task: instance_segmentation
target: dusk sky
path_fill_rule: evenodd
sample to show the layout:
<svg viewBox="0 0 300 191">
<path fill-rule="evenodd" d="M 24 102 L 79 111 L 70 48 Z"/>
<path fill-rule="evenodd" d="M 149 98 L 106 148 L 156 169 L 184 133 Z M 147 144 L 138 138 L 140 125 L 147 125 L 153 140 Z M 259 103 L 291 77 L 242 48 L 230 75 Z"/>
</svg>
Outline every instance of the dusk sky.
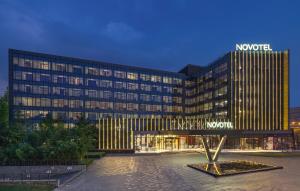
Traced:
<svg viewBox="0 0 300 191">
<path fill-rule="evenodd" d="M 0 0 L 0 95 L 8 84 L 8 48 L 20 49 L 52 54 L 90 59 L 115 63 L 167 70 L 176 72 L 187 64 L 206 65 L 228 52 L 235 49 L 235 43 L 269 43 L 274 50 L 290 49 L 290 91 L 290 106 L 300 106 L 299 76 L 300 68 L 300 1 L 236 1 L 230 1 L 168 0 L 147 1 L 137 0 L 79 1 L 72 0 L 68 1 L 58 0 L 44 1 L 38 0 L 34 1 L 24 0 L 20 1 L 8 0 Z"/>
</svg>

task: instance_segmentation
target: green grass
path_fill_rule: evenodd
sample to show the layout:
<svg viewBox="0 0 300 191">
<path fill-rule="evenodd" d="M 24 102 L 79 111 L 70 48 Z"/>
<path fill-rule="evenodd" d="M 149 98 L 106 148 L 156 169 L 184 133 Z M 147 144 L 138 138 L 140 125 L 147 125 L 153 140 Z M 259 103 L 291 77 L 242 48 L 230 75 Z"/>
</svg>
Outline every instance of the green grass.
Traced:
<svg viewBox="0 0 300 191">
<path fill-rule="evenodd" d="M 35 185 L 29 184 L 0 184 L 0 191 L 50 191 L 54 190 L 55 187 L 51 185 L 33 184 Z"/>
<path fill-rule="evenodd" d="M 250 152 L 248 153 L 240 153 L 238 154 L 253 156 L 269 157 L 300 157 L 300 152 Z"/>
</svg>

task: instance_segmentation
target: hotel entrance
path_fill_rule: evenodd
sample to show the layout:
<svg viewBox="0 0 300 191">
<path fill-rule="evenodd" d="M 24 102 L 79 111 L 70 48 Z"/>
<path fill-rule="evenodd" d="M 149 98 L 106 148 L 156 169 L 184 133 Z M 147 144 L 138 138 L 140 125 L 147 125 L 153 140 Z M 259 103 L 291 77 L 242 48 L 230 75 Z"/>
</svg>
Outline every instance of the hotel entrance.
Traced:
<svg viewBox="0 0 300 191">
<path fill-rule="evenodd" d="M 166 135 L 155 135 L 147 134 L 142 135 L 138 134 L 139 135 L 135 135 L 134 139 L 135 145 L 135 152 L 163 152 L 180 151 L 187 150 L 198 149 L 202 148 L 200 137 L 201 136 L 188 136 Z"/>
</svg>

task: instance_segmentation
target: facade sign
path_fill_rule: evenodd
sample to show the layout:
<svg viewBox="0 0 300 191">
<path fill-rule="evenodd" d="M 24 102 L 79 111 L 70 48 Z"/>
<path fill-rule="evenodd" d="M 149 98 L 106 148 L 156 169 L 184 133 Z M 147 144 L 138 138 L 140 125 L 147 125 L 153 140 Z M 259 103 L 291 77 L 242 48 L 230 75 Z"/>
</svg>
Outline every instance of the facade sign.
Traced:
<svg viewBox="0 0 300 191">
<path fill-rule="evenodd" d="M 206 127 L 208 128 L 212 128 L 216 129 L 214 128 L 221 129 L 233 129 L 233 127 L 232 122 L 206 122 Z"/>
<path fill-rule="evenodd" d="M 272 49 L 270 45 L 271 44 L 236 44 L 236 50 L 241 51 L 272 51 Z"/>
</svg>

